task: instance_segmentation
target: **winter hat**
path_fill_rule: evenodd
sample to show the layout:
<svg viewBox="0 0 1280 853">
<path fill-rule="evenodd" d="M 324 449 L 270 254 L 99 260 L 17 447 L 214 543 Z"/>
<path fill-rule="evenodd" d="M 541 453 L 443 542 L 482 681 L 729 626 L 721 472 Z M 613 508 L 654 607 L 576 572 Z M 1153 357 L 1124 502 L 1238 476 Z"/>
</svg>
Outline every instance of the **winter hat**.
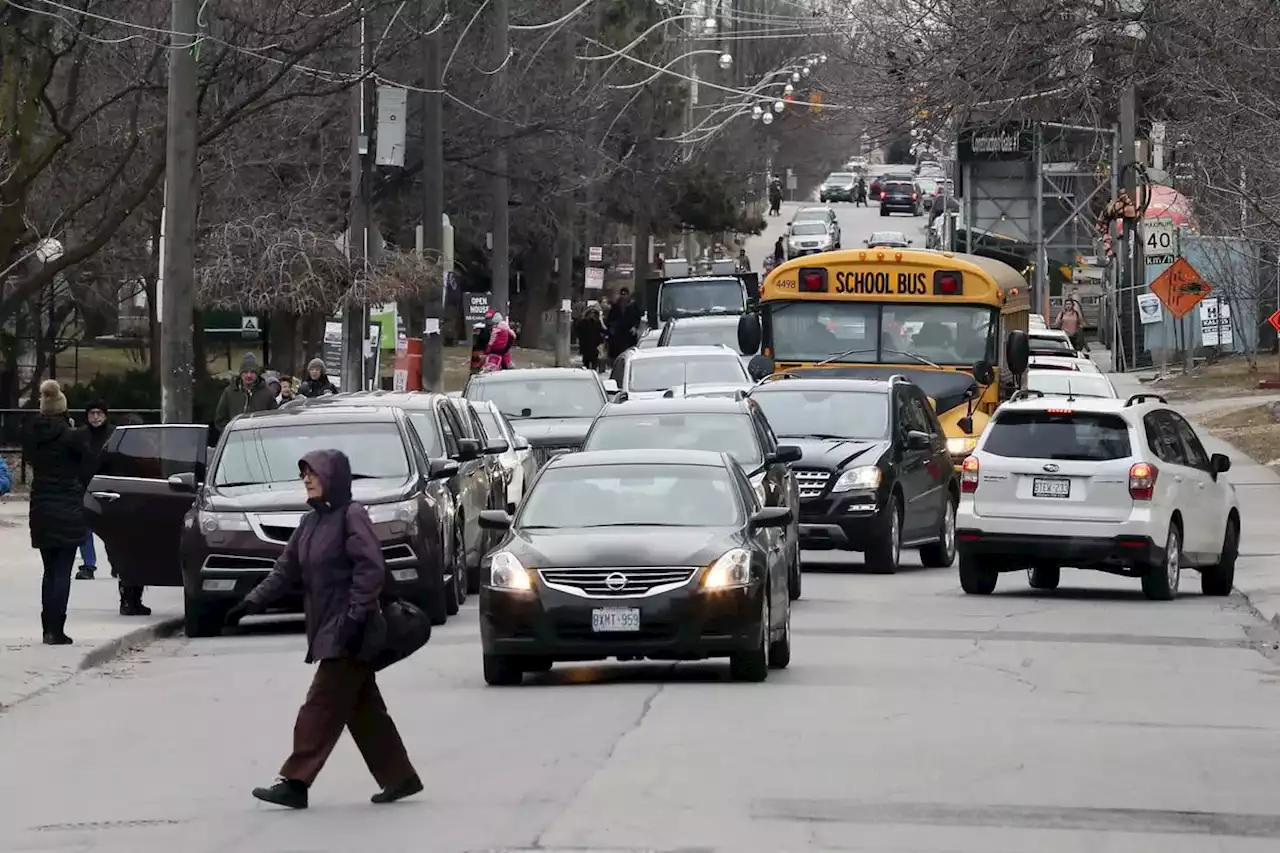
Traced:
<svg viewBox="0 0 1280 853">
<path fill-rule="evenodd" d="M 278 389 L 280 386 L 280 376 L 278 372 L 273 370 L 269 370 L 264 373 L 264 380 L 267 385 L 274 385 Z"/>
<path fill-rule="evenodd" d="M 96 398 L 91 400 L 85 408 L 86 417 L 91 411 L 101 411 L 104 415 L 108 413 L 108 407 L 103 400 Z"/>
<path fill-rule="evenodd" d="M 243 355 L 240 367 L 239 373 L 252 372 L 259 372 L 259 366 L 257 358 L 255 354 L 251 352 L 247 352 Z"/>
<path fill-rule="evenodd" d="M 45 415 L 54 415 L 65 414 L 68 407 L 67 401 L 58 382 L 53 379 L 47 379 L 42 382 L 39 389 L 40 399 L 40 414 Z"/>
<path fill-rule="evenodd" d="M 313 358 L 308 364 L 308 372 L 312 369 L 319 369 L 323 376 L 325 373 L 325 366 L 323 360 L 320 358 Z"/>
</svg>

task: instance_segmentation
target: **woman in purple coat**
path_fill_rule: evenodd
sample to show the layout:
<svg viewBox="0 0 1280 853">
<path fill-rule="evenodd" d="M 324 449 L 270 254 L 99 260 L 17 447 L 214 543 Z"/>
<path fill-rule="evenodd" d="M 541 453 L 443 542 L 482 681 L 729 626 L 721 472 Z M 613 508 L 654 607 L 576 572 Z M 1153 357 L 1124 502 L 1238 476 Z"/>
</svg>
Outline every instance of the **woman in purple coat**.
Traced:
<svg viewBox="0 0 1280 853">
<path fill-rule="evenodd" d="M 350 459 L 338 450 L 309 452 L 298 464 L 312 511 L 302 520 L 275 564 L 273 571 L 228 613 L 227 623 L 233 625 L 246 615 L 262 612 L 271 602 L 302 585 L 309 663 L 320 662 L 295 724 L 292 753 L 284 763 L 277 783 L 251 792 L 260 800 L 296 809 L 308 806 L 308 791 L 346 727 L 382 790 L 372 796 L 373 803 L 390 803 L 424 790 L 381 696 L 370 661 L 377 652 L 376 641 L 366 635 L 366 628 L 378 613 L 386 575 L 380 545 L 366 509 L 352 500 Z"/>
</svg>

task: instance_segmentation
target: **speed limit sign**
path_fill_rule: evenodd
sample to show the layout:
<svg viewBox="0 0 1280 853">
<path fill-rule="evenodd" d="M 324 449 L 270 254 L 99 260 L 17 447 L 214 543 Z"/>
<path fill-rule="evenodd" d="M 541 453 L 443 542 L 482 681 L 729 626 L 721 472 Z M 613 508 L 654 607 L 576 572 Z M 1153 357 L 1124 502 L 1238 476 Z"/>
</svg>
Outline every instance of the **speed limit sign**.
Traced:
<svg viewBox="0 0 1280 853">
<path fill-rule="evenodd" d="M 1178 255 L 1176 226 L 1171 219 L 1152 219 L 1144 221 L 1142 229 L 1145 263 L 1149 265 L 1163 265 L 1172 264 Z"/>
</svg>

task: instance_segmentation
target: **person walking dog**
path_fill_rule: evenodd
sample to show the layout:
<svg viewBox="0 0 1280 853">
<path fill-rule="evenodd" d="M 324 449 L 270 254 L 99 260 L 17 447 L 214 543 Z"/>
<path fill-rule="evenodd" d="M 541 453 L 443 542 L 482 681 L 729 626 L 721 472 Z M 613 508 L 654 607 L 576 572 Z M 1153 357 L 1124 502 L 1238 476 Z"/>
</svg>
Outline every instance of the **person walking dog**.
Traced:
<svg viewBox="0 0 1280 853">
<path fill-rule="evenodd" d="M 351 499 L 352 474 L 348 457 L 336 449 L 307 453 L 298 463 L 311 511 L 299 524 L 269 575 L 227 614 L 227 625 L 236 625 L 244 616 L 262 612 L 266 606 L 301 583 L 307 635 L 307 663 L 318 662 L 316 674 L 295 722 L 292 750 L 273 785 L 252 790 L 254 798 L 294 809 L 307 808 L 309 790 L 346 727 L 381 789 L 371 797 L 374 804 L 391 803 L 424 790 L 377 686 L 373 661 L 383 645 L 375 626 L 386 627 L 379 610 L 387 574 L 380 545 L 366 509 Z"/>
<path fill-rule="evenodd" d="M 56 380 L 47 379 L 39 386 L 39 413 L 27 435 L 26 458 L 33 471 L 29 508 L 29 524 L 32 547 L 40 551 L 44 569 L 42 588 L 42 641 L 49 645 L 66 645 L 74 642 L 64 631 L 76 554 L 89 532 L 83 505 L 85 486 L 85 458 L 88 452 L 85 434 L 74 427 L 67 413 L 67 400 Z"/>
</svg>

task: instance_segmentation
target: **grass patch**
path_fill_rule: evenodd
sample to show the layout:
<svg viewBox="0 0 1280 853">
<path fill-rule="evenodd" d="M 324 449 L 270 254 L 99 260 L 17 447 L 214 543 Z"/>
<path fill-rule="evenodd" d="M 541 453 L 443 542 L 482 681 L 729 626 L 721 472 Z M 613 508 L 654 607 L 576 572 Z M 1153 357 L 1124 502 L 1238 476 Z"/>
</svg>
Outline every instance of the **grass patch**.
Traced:
<svg viewBox="0 0 1280 853">
<path fill-rule="evenodd" d="M 1152 388 L 1171 400 L 1197 400 L 1231 396 L 1245 396 L 1255 394 L 1275 394 L 1274 390 L 1258 389 L 1259 379 L 1280 377 L 1273 359 L 1268 355 L 1261 355 L 1256 370 L 1250 370 L 1248 362 L 1242 358 L 1233 358 L 1202 366 L 1189 375 L 1174 376 L 1152 384 Z"/>
<path fill-rule="evenodd" d="M 1238 409 L 1202 419 L 1201 423 L 1216 437 L 1227 442 L 1260 464 L 1271 466 L 1280 465 L 1280 423 L 1277 419 L 1277 409 L 1270 404 Z"/>
</svg>

